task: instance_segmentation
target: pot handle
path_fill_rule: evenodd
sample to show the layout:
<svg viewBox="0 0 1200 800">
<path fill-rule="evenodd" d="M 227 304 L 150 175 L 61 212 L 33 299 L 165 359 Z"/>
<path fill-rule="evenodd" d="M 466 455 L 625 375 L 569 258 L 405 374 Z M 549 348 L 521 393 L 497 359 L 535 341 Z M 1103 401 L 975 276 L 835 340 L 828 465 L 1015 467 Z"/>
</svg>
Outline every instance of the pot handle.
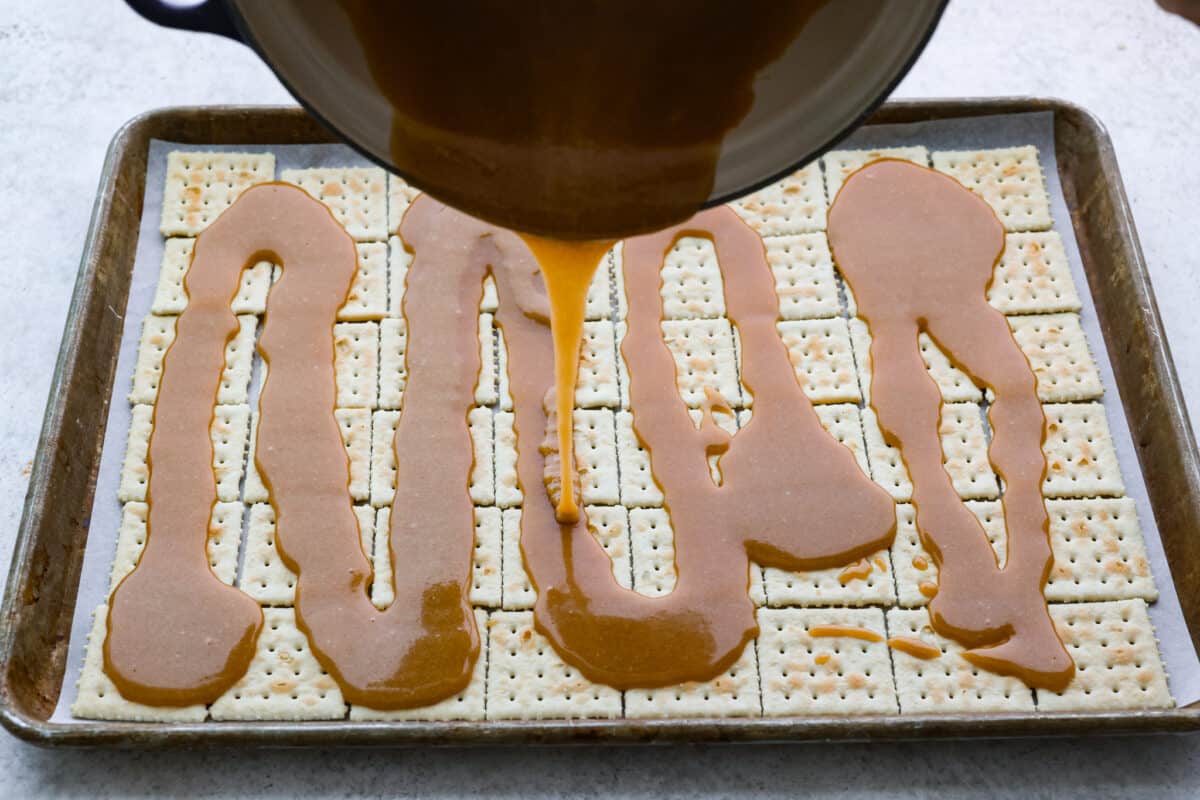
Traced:
<svg viewBox="0 0 1200 800">
<path fill-rule="evenodd" d="M 243 39 L 233 22 L 225 5 L 221 0 L 207 0 L 189 5 L 178 5 L 167 0 L 126 0 L 127 4 L 138 14 L 148 20 L 164 27 L 216 34 L 241 42 Z"/>
</svg>

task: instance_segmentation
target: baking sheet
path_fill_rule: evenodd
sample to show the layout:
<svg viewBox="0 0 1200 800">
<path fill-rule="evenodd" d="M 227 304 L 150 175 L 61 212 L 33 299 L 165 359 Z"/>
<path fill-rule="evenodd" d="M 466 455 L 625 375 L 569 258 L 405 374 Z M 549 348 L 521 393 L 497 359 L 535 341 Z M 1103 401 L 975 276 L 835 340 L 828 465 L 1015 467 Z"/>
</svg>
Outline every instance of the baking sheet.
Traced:
<svg viewBox="0 0 1200 800">
<path fill-rule="evenodd" d="M 1127 492 L 1136 505 L 1160 599 L 1150 609 L 1173 694 L 1180 707 L 1200 700 L 1200 667 L 1172 581 L 1106 348 L 1085 274 L 1061 186 L 1055 158 L 1052 111 L 890 125 L 874 125 L 859 130 L 838 147 L 842 149 L 923 145 L 931 149 L 980 149 L 1034 144 L 1040 151 L 1056 230 L 1061 234 L 1082 304 L 1082 325 L 1096 361 L 1105 391 L 1103 399 Z M 93 611 L 106 600 L 109 572 L 122 516 L 117 490 L 132 410 L 124 398 L 131 384 L 142 320 L 149 312 L 156 289 L 164 242 L 158 230 L 167 153 L 175 149 L 199 149 L 194 145 L 180 145 L 154 140 L 149 147 L 143 210 L 118 362 L 75 611 L 72 625 L 63 687 L 51 722 L 80 724 L 68 711 L 74 701 Z M 232 145 L 203 147 L 212 151 L 273 152 L 276 157 L 276 175 L 286 169 L 337 166 L 370 166 L 366 159 L 342 144 L 312 145 Z M 257 381 L 252 386 L 251 403 L 256 403 Z"/>
</svg>

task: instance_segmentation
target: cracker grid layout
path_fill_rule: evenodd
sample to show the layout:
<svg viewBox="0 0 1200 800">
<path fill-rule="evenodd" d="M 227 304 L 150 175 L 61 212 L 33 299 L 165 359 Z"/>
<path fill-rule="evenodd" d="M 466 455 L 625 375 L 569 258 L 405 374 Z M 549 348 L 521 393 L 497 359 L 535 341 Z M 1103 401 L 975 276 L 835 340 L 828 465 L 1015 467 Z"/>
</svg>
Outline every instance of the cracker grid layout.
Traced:
<svg viewBox="0 0 1200 800">
<path fill-rule="evenodd" d="M 856 456 L 863 470 L 897 497 L 898 534 L 890 550 L 869 556 L 870 574 L 842 583 L 839 569 L 794 573 L 751 565 L 749 578 L 761 631 L 728 673 L 708 682 L 624 693 L 591 684 L 559 658 L 532 626 L 533 591 L 519 552 L 522 493 L 515 475 L 516 445 L 503 335 L 494 321 L 498 298 L 491 279 L 482 288 L 480 394 L 470 419 L 478 469 L 471 475 L 476 527 L 470 591 L 483 648 L 466 691 L 427 708 L 395 712 L 349 707 L 309 653 L 291 612 L 296 582 L 274 549 L 274 516 L 253 461 L 253 343 L 277 269 L 263 261 L 244 270 L 232 307 L 240 322 L 222 379 L 215 435 L 220 499 L 214 510 L 207 548 L 214 573 L 254 596 L 277 627 L 263 633 L 252 670 L 212 708 L 164 709 L 138 706 L 122 699 L 100 668 L 106 607 L 97 610 L 73 711 L 79 717 L 140 720 L 267 719 L 437 720 L 917 713 L 1033 709 L 1035 695 L 1018 682 L 971 668 L 956 645 L 931 633 L 920 583 L 937 583 L 937 570 L 917 538 L 909 483 L 898 453 L 884 445 L 870 400 L 869 334 L 835 268 L 824 232 L 826 209 L 847 173 L 879 155 L 929 163 L 929 153 L 918 147 L 865 152 L 839 151 L 735 206 L 762 235 L 780 303 L 780 334 L 823 426 Z M 1081 306 L 1062 242 L 1029 186 L 1042 180 L 1035 151 L 1021 148 L 992 154 L 991 167 L 973 169 L 936 152 L 932 159 L 1008 214 L 1006 246 L 987 296 L 1006 315 L 1036 374 L 1047 417 L 1047 508 L 1055 562 L 1045 590 L 1055 620 L 1081 668 L 1077 681 L 1062 695 L 1037 692 L 1039 711 L 1167 707 L 1171 701 L 1145 605 L 1157 597 L 1133 501 L 1126 498 L 1102 406 L 1098 374 L 1080 323 Z M 374 571 L 371 600 L 382 609 L 392 602 L 388 532 L 396 466 L 392 443 L 406 388 L 403 293 L 412 258 L 395 232 L 416 191 L 391 175 L 383 198 L 323 197 L 335 213 L 358 219 L 360 268 L 338 320 L 338 422 L 346 441 L 361 546 Z M 674 539 L 663 498 L 632 429 L 627 373 L 619 353 L 627 304 L 618 242 L 589 291 L 583 365 L 576 398 L 575 437 L 591 531 L 613 562 L 614 581 L 625 588 L 658 597 L 675 586 Z M 664 338 L 677 357 L 681 392 L 697 406 L 706 384 L 723 392 L 738 412 L 718 419 L 731 433 L 751 422 L 753 399 L 738 382 L 740 343 L 724 312 L 723 279 L 710 241 L 684 238 L 669 256 L 663 274 Z M 122 522 L 109 580 L 114 585 L 133 567 L 145 541 L 145 456 L 163 353 L 188 302 L 183 282 L 204 211 L 196 210 L 194 228 L 169 232 L 151 315 L 146 318 L 133 396 L 133 421 L 121 480 Z M 922 353 L 943 394 L 946 468 L 1004 564 L 1005 534 L 999 484 L 988 463 L 985 395 L 924 335 Z M 939 646 L 943 656 L 924 662 L 877 643 L 807 635 L 813 624 L 852 624 L 886 635 L 918 636 Z M 232 187 L 203 187 L 211 208 L 224 208 L 245 186 L 274 176 L 273 158 L 268 173 Z M 338 182 L 354 170 L 331 170 Z"/>
</svg>

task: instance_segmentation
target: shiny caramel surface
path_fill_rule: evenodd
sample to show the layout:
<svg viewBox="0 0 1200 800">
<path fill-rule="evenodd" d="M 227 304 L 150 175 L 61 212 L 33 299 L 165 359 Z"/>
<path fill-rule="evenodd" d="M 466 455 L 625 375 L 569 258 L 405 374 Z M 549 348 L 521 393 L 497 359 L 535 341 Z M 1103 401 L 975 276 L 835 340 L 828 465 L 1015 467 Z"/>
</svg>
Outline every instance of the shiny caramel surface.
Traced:
<svg viewBox="0 0 1200 800">
<path fill-rule="evenodd" d="M 950 177 L 908 162 L 885 158 L 867 165 L 847 178 L 829 210 L 828 235 L 836 263 L 848 282 L 871 335 L 872 381 L 871 403 L 887 442 L 899 449 L 912 480 L 918 535 L 938 568 L 938 582 L 921 581 L 934 629 L 969 648 L 964 657 L 981 667 L 1020 678 L 1029 685 L 1059 690 L 1070 681 L 1075 667 L 1052 624 L 1042 592 L 1053 561 L 1041 486 L 1047 467 L 1042 449 L 1046 423 L 1036 391 L 1036 377 L 1002 313 L 987 304 L 986 292 L 1004 247 L 1004 228 L 987 203 Z M 978 519 L 960 500 L 944 467 L 939 427 L 942 396 L 922 359 L 917 337 L 924 331 L 961 371 L 995 394 L 987 416 L 993 433 L 988 456 L 1005 489 L 1002 497 L 1007 536 L 1007 560 L 1001 567 Z"/>
</svg>

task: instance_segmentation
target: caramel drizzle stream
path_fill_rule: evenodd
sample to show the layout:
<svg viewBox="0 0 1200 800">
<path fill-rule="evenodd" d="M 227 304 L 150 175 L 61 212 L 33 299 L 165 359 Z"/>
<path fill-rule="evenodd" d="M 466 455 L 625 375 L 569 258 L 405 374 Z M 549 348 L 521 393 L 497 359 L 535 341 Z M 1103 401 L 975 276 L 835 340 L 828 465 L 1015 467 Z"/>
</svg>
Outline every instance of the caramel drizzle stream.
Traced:
<svg viewBox="0 0 1200 800">
<path fill-rule="evenodd" d="M 1004 228 L 986 203 L 950 177 L 910 163 L 887 158 L 867 165 L 846 179 L 829 212 L 828 233 L 835 260 L 854 293 L 859 313 L 870 327 L 873 371 L 871 401 L 887 442 L 899 448 L 912 480 L 918 532 L 940 573 L 929 608 L 933 629 L 971 648 L 963 656 L 981 668 L 1016 676 L 1031 686 L 1060 690 L 1070 681 L 1075 668 L 1050 619 L 1042 592 L 1053 561 L 1041 488 L 1046 468 L 1043 450 L 1045 419 L 1036 391 L 1036 378 L 1002 314 L 988 304 L 985 294 L 1004 246 Z M 1002 569 L 978 520 L 960 500 L 945 469 L 939 431 L 941 396 L 921 357 L 917 335 L 924 330 L 972 380 L 991 389 L 996 397 L 988 413 L 993 434 L 988 457 L 1006 487 L 1002 498 L 1007 532 L 1007 560 Z"/>
<path fill-rule="evenodd" d="M 664 493 L 674 532 L 678 583 L 671 594 L 653 599 L 618 586 L 610 559 L 589 531 L 585 514 L 575 526 L 559 525 L 544 494 L 528 490 L 547 479 L 556 480 L 553 427 L 542 407 L 553 408 L 553 361 L 544 321 L 549 314 L 534 262 L 511 234 L 476 223 L 477 236 L 488 236 L 503 254 L 495 274 L 501 303 L 497 316 L 510 349 L 509 368 L 518 435 L 518 477 L 526 491 L 521 540 L 525 566 L 538 590 L 535 621 L 563 657 L 591 680 L 622 688 L 661 686 L 711 678 L 728 668 L 758 630 L 748 593 L 750 561 L 795 571 L 838 566 L 887 546 L 895 532 L 894 506 L 887 494 L 864 475 L 852 455 L 824 430 L 796 378 L 777 329 L 778 301 L 761 239 L 727 207 L 703 211 L 686 224 L 625 242 L 624 267 L 629 306 L 628 331 L 621 350 L 629 365 L 635 431 L 650 453 L 654 477 Z M 753 419 L 731 439 L 713 436 L 710 424 L 697 431 L 677 390 L 675 361 L 662 336 L 661 268 L 667 252 L 683 236 L 704 236 L 714 241 L 724 276 L 726 305 L 742 339 L 744 382 L 755 394 Z M 713 484 L 708 456 L 721 452 L 722 485 Z M 453 262 L 441 261 L 441 270 L 456 268 Z"/>
<path fill-rule="evenodd" d="M 562 241 L 526 234 L 521 237 L 534 255 L 542 274 L 550 304 L 550 324 L 555 358 L 556 398 L 555 414 L 557 419 L 573 420 L 574 401 L 588 291 L 598 266 L 615 242 L 610 240 L 594 241 Z M 557 425 L 556 449 L 562 456 L 559 460 L 559 498 L 556 505 L 556 520 L 562 524 L 573 524 L 579 520 L 580 510 L 575 498 L 577 493 L 573 438 L 573 424 Z"/>
</svg>

